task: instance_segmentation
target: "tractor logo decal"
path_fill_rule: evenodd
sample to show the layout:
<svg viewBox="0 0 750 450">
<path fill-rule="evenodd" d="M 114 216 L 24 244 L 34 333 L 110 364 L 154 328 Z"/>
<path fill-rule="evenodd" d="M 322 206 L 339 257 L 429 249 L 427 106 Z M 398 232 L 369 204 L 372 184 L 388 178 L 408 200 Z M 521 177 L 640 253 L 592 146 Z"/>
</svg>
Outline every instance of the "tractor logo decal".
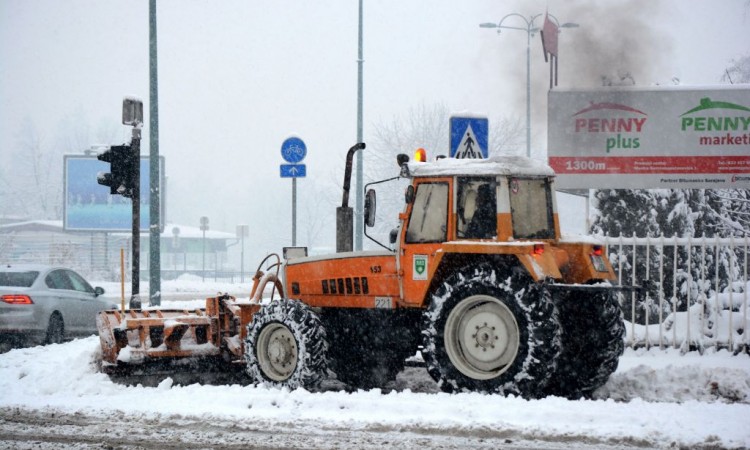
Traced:
<svg viewBox="0 0 750 450">
<path fill-rule="evenodd" d="M 413 280 L 427 280 L 427 272 L 428 274 L 427 265 L 427 255 L 414 255 L 413 264 Z"/>
</svg>

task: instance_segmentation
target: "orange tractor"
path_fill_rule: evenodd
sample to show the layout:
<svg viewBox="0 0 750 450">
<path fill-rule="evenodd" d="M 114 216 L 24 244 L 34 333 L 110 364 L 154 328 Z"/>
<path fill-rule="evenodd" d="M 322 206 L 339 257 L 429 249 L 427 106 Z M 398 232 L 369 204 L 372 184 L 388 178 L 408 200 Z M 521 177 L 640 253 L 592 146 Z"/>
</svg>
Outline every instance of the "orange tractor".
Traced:
<svg viewBox="0 0 750 450">
<path fill-rule="evenodd" d="M 428 372 L 445 392 L 474 391 L 513 394 L 531 398 L 549 395 L 580 397 L 601 386 L 616 368 L 623 349 L 624 326 L 615 293 L 622 288 L 609 285 L 615 276 L 600 244 L 590 238 L 561 237 L 554 193 L 554 174 L 548 166 L 523 157 L 497 157 L 486 160 L 440 159 L 433 162 L 410 161 L 404 154 L 399 156 L 400 175 L 392 179 L 408 179 L 404 208 L 387 244 L 374 251 L 342 251 L 324 256 L 287 255 L 268 274 L 258 270 L 249 300 L 225 295 L 207 299 L 205 308 L 192 311 L 162 310 L 106 311 L 97 317 L 105 368 L 128 368 L 144 361 L 222 355 L 229 364 L 241 364 L 253 381 L 275 386 L 313 388 L 331 373 L 353 388 L 379 387 L 392 380 L 405 364 L 405 360 L 420 350 Z M 342 205 L 337 214 L 338 250 L 351 250 L 351 209 L 347 206 L 352 156 L 365 145 L 359 143 L 348 152 Z M 375 225 L 376 192 L 369 188 L 365 198 L 365 226 Z"/>
</svg>

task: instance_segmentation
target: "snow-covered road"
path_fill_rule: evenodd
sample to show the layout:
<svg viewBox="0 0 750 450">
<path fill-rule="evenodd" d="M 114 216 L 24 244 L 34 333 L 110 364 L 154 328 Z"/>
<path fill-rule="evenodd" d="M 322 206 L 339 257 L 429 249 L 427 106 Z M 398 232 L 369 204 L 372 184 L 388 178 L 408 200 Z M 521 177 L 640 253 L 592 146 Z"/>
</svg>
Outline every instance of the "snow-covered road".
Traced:
<svg viewBox="0 0 750 450">
<path fill-rule="evenodd" d="M 115 382 L 97 370 L 100 343 L 94 336 L 57 345 L 17 349 L 0 355 L 0 446 L 16 448 L 235 448 L 255 446 L 265 448 L 496 448 L 500 445 L 513 448 L 643 448 L 679 446 L 740 448 L 750 446 L 750 356 L 723 351 L 681 355 L 677 350 L 627 350 L 619 368 L 607 384 L 596 393 L 596 399 L 572 401 L 555 397 L 532 401 L 495 395 L 439 393 L 423 368 L 407 367 L 389 393 L 378 390 L 349 393 L 336 389 L 335 383 L 322 392 L 288 391 L 245 385 L 177 385 L 169 376 L 153 387 L 129 386 Z"/>
</svg>

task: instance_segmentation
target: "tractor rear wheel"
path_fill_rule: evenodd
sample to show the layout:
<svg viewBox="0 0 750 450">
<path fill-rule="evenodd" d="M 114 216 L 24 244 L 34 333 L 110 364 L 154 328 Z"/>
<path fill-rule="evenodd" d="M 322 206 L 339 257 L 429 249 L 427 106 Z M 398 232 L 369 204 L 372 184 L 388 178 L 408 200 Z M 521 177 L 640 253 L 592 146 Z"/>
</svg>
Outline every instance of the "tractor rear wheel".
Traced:
<svg viewBox="0 0 750 450">
<path fill-rule="evenodd" d="M 562 350 L 558 363 L 557 370 L 547 389 L 548 394 L 575 399 L 589 396 L 595 390 L 604 384 L 617 367 L 619 359 L 624 350 L 624 340 L 625 328 L 620 307 L 614 295 L 610 291 L 591 295 L 572 294 L 567 298 L 562 299 L 557 303 L 562 329 Z"/>
<path fill-rule="evenodd" d="M 328 347 L 325 332 L 316 313 L 303 302 L 282 299 L 263 306 L 254 316 L 247 328 L 247 335 L 245 343 L 245 353 L 246 371 L 253 381 L 279 387 L 311 389 L 317 387 L 327 373 L 326 352 Z"/>
<path fill-rule="evenodd" d="M 431 296 L 431 303 L 423 317 L 423 356 L 430 374 L 444 391 L 450 392 L 466 390 L 520 395 L 530 399 L 540 395 L 553 371 L 559 351 L 559 327 L 556 310 L 547 291 L 534 283 L 525 273 L 511 275 L 509 270 L 501 270 L 488 264 L 483 264 L 473 267 L 467 267 L 449 277 Z"/>
</svg>

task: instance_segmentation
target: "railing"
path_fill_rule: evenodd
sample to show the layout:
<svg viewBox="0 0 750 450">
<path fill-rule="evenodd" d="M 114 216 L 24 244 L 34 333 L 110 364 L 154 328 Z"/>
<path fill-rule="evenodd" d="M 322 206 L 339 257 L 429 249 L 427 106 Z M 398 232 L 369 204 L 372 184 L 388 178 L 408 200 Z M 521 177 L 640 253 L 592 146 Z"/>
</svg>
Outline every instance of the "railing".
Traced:
<svg viewBox="0 0 750 450">
<path fill-rule="evenodd" d="M 124 250 L 126 278 L 130 280 L 131 268 L 131 242 L 129 238 L 100 232 L 92 233 L 81 232 L 68 234 L 39 232 L 41 233 L 0 233 L 0 264 L 40 264 L 62 266 L 75 270 L 88 279 L 103 281 L 118 281 L 120 276 L 120 249 Z M 162 278 L 171 279 L 183 274 L 192 274 L 206 280 L 229 282 L 248 282 L 252 277 L 253 273 L 226 270 L 222 267 L 226 260 L 226 252 L 207 252 L 204 259 L 202 253 L 176 253 L 161 251 Z M 148 280 L 148 252 L 142 251 L 140 255 L 141 280 Z"/>
<path fill-rule="evenodd" d="M 671 346 L 685 351 L 693 349 L 701 351 L 708 347 L 727 348 L 734 351 L 750 348 L 748 329 L 748 261 L 749 238 L 669 238 L 662 236 L 645 238 L 629 237 L 604 237 L 605 244 L 620 284 L 648 286 L 641 294 L 626 294 L 621 297 L 621 304 L 627 320 L 627 344 L 632 347 Z"/>
</svg>

